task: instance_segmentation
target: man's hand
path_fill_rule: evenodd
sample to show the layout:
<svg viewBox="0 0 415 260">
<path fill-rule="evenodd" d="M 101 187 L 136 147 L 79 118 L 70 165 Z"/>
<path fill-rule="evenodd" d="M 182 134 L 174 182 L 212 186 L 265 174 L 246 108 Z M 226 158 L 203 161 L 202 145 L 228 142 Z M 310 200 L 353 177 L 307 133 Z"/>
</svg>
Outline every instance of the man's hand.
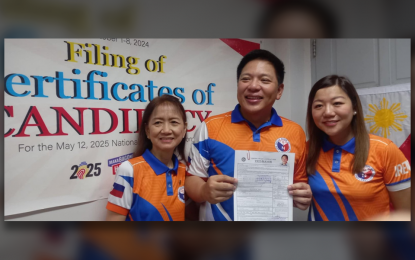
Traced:
<svg viewBox="0 0 415 260">
<path fill-rule="evenodd" d="M 231 198 L 236 188 L 237 179 L 236 179 L 226 175 L 215 175 L 208 178 L 207 182 L 202 186 L 202 196 L 204 199 L 204 201 L 208 201 L 209 203 L 214 204 L 222 202 L 227 200 Z"/>
<path fill-rule="evenodd" d="M 302 210 L 306 210 L 309 206 L 311 202 L 312 196 L 311 188 L 310 188 L 309 184 L 300 182 L 299 183 L 295 183 L 288 186 L 288 188 L 289 194 L 293 196 L 293 202 L 294 206 Z"/>
</svg>

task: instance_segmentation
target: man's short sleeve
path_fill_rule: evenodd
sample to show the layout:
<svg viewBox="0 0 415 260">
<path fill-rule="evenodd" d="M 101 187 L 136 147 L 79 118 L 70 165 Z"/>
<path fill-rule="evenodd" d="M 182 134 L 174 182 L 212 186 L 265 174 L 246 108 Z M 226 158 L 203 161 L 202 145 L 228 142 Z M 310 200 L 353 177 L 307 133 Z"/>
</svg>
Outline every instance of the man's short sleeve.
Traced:
<svg viewBox="0 0 415 260">
<path fill-rule="evenodd" d="M 205 178 L 209 178 L 207 171 L 210 164 L 209 146 L 208 143 L 209 141 L 208 130 L 205 122 L 201 122 L 203 123 L 196 129 L 193 137 L 194 139 L 193 143 L 191 146 L 188 160 L 189 166 L 187 175 L 200 177 Z"/>
<path fill-rule="evenodd" d="M 126 161 L 121 164 L 117 170 L 115 181 L 113 185 L 113 188 L 109 195 L 108 200 L 107 209 L 115 212 L 122 215 L 127 215 L 130 209 L 131 209 L 133 193 L 134 177 L 134 172 L 133 167 L 129 161 Z"/>
<path fill-rule="evenodd" d="M 409 188 L 411 185 L 410 181 L 411 179 L 411 168 L 409 163 L 405 156 L 395 144 L 391 142 L 386 146 L 385 157 L 385 165 L 384 180 L 385 184 L 390 192 L 398 191 Z"/>
</svg>

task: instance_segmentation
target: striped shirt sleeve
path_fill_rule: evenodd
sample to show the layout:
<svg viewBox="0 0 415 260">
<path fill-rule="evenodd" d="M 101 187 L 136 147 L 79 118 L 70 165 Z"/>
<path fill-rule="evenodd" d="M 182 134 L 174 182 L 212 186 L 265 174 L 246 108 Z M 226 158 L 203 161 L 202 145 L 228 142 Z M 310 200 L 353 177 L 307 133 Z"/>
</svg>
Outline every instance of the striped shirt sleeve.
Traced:
<svg viewBox="0 0 415 260">
<path fill-rule="evenodd" d="M 189 165 L 188 170 L 188 175 L 193 176 L 198 176 L 204 178 L 208 178 L 208 170 L 210 163 L 209 147 L 208 143 L 209 141 L 208 130 L 205 122 L 202 122 L 195 131 L 193 144 L 191 146 L 188 161 Z"/>
<path fill-rule="evenodd" d="M 129 161 L 126 161 L 121 164 L 117 171 L 114 184 L 109 196 L 108 199 L 107 209 L 113 211 L 122 215 L 127 215 L 131 207 L 132 203 L 134 179 L 134 172 L 133 167 Z"/>
<path fill-rule="evenodd" d="M 386 146 L 385 158 L 385 164 L 384 181 L 386 186 L 390 192 L 398 191 L 409 188 L 411 185 L 411 169 L 410 165 L 408 161 L 404 155 L 396 145 L 392 142 Z"/>
</svg>

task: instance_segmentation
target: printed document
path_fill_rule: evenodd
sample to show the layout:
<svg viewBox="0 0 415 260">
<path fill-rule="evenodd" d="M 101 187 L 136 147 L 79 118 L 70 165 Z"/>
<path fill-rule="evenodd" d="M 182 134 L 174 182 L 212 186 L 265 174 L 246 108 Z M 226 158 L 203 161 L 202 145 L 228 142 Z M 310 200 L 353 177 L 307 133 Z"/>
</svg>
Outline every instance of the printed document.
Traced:
<svg viewBox="0 0 415 260">
<path fill-rule="evenodd" d="M 288 194 L 287 186 L 293 183 L 294 161 L 295 153 L 249 151 L 235 150 L 235 168 L 234 176 L 238 181 L 237 188 L 234 193 L 234 221 L 293 221 L 293 204 L 292 195 Z"/>
</svg>

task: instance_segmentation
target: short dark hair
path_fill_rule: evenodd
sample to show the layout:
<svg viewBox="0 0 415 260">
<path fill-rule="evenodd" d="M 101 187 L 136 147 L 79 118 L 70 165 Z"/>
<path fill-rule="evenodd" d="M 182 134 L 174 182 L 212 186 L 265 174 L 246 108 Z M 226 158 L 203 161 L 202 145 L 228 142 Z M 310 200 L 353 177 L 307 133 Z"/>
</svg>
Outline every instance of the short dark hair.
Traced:
<svg viewBox="0 0 415 260">
<path fill-rule="evenodd" d="M 162 95 L 151 100 L 145 109 L 143 117 L 139 128 L 138 147 L 136 152 L 136 156 L 141 156 L 147 149 L 151 150 L 152 146 L 151 140 L 147 138 L 145 128 L 148 123 L 153 112 L 157 107 L 163 104 L 168 103 L 174 106 L 179 112 L 185 124 L 187 122 L 187 118 L 183 107 L 178 98 L 167 94 Z M 185 136 L 180 143 L 176 148 L 182 160 L 186 161 L 184 153 L 187 131 L 186 132 Z"/>
<path fill-rule="evenodd" d="M 243 57 L 239 64 L 237 68 L 237 80 L 239 80 L 239 78 L 243 69 L 246 65 L 248 63 L 251 61 L 256 60 L 261 60 L 270 62 L 273 66 L 274 67 L 278 82 L 278 84 L 282 84 L 283 83 L 285 70 L 283 62 L 277 57 L 273 54 L 266 50 L 258 49 L 250 52 Z"/>
<path fill-rule="evenodd" d="M 309 143 L 308 156 L 306 162 L 307 174 L 315 174 L 316 164 L 318 160 L 323 141 L 326 135 L 323 131 L 318 128 L 313 119 L 312 114 L 312 104 L 318 90 L 329 87 L 336 86 L 340 87 L 347 95 L 351 100 L 353 108 L 356 113 L 353 117 L 351 124 L 352 129 L 355 139 L 355 149 L 354 160 L 350 163 L 351 172 L 356 173 L 362 171 L 368 157 L 369 149 L 369 135 L 368 135 L 364 119 L 364 115 L 359 96 L 355 88 L 352 83 L 348 78 L 336 75 L 329 75 L 324 77 L 315 83 L 310 92 L 308 100 L 307 113 L 306 118 L 307 132 L 309 139 Z"/>
<path fill-rule="evenodd" d="M 288 155 L 284 154 L 281 156 L 281 160 L 284 156 L 285 157 L 288 159 Z"/>
</svg>

